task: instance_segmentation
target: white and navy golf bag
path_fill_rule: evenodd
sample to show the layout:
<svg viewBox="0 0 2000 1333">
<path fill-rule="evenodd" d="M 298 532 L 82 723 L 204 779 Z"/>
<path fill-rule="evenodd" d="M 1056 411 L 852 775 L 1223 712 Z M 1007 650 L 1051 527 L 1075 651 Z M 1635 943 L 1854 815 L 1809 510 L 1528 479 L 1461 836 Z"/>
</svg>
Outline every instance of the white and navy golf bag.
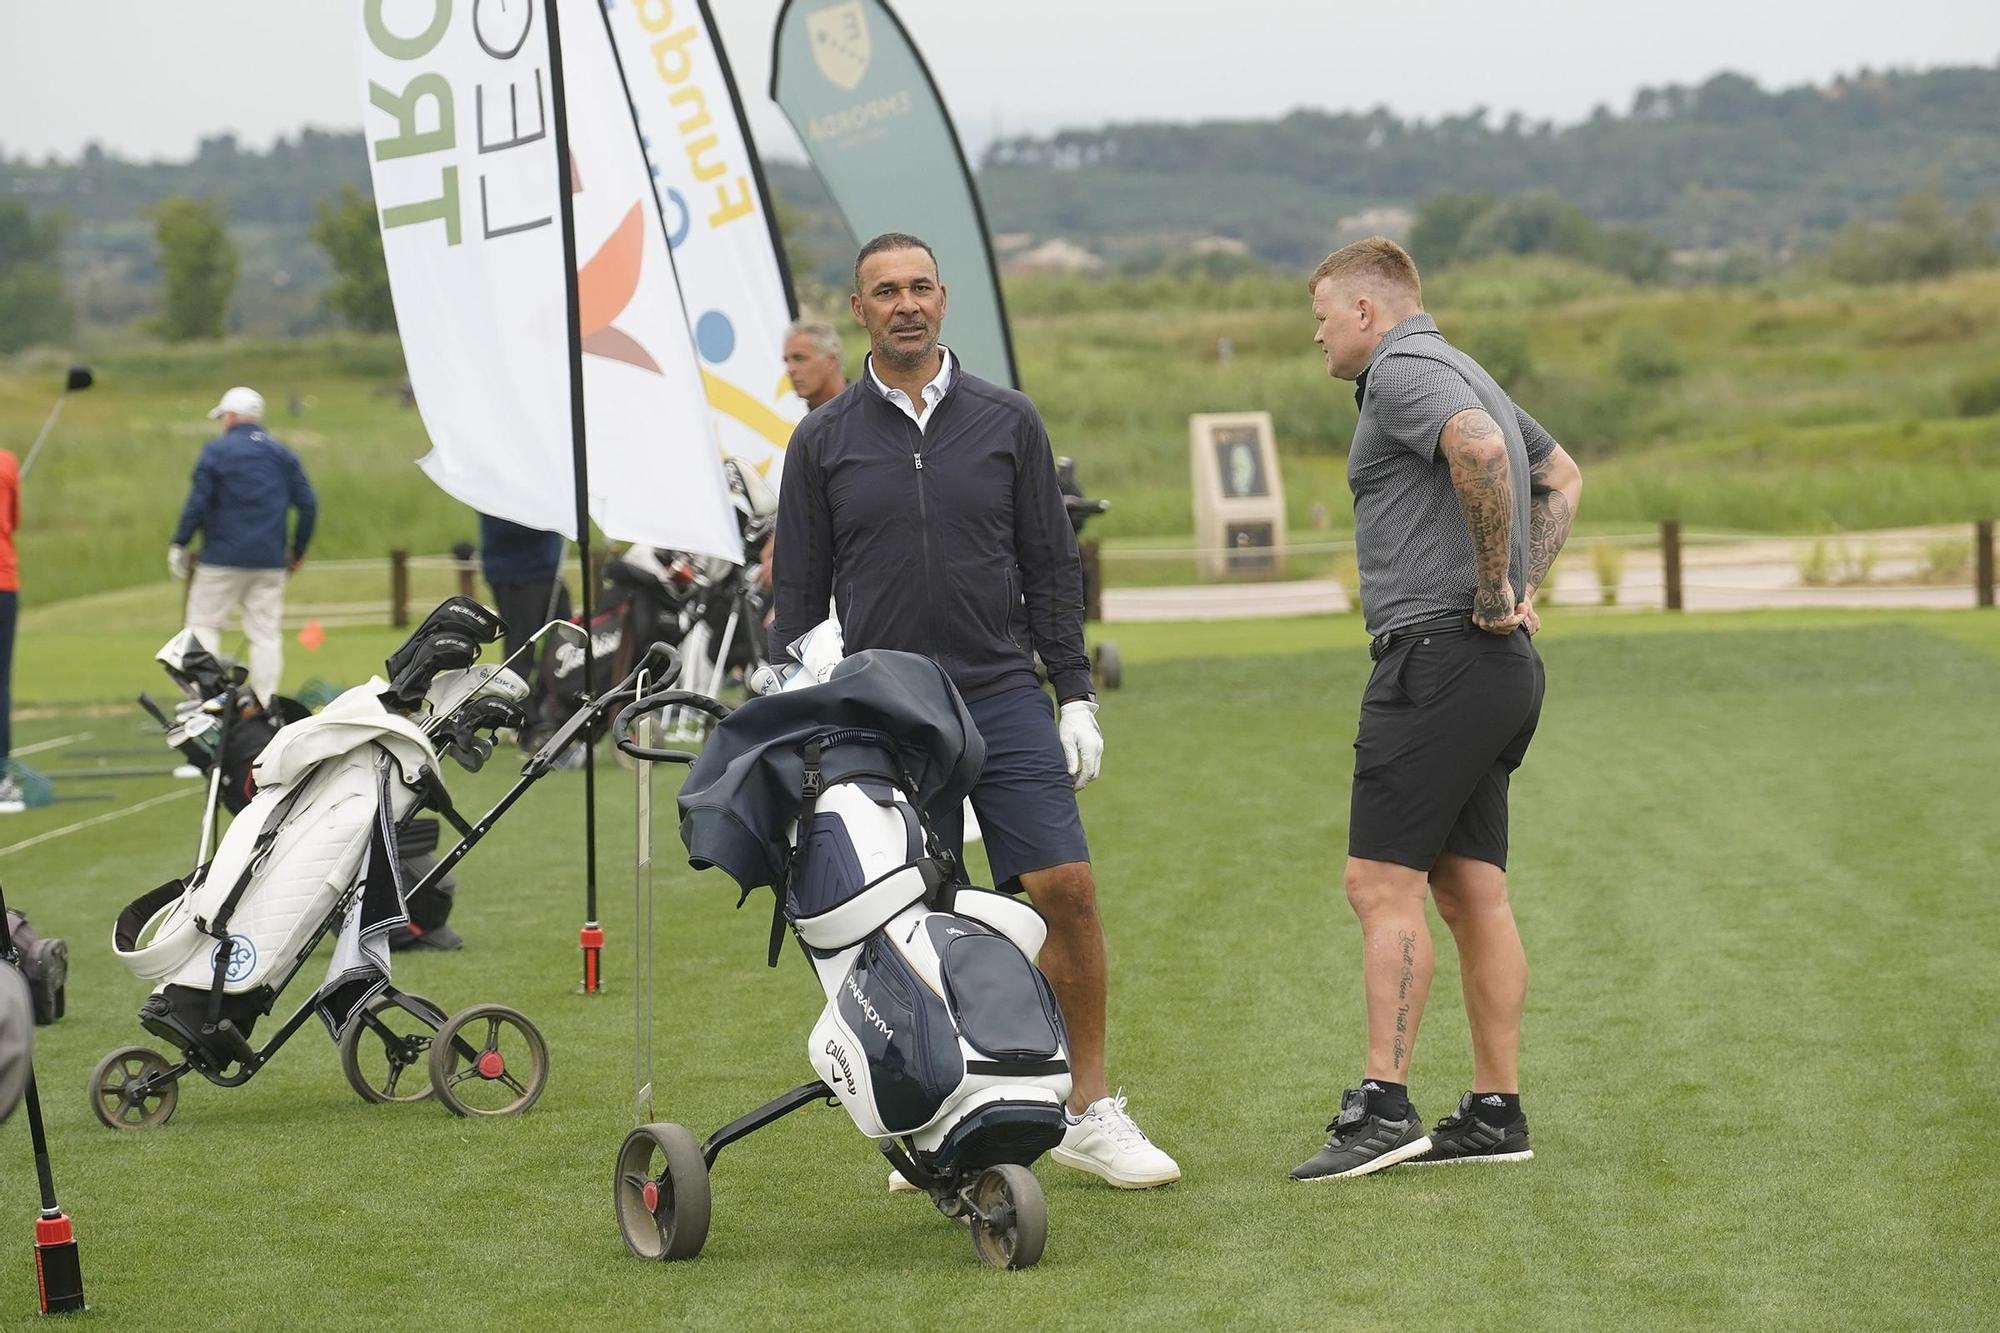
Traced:
<svg viewBox="0 0 2000 1333">
<path fill-rule="evenodd" d="M 388 934 L 408 921 L 396 833 L 420 807 L 444 800 L 438 774 L 440 749 L 474 768 L 491 752 L 491 728 L 519 724 L 527 686 L 509 670 L 471 665 L 481 644 L 497 639 L 499 620 L 470 599 L 454 598 L 439 609 L 388 664 L 390 679 L 377 678 L 343 693 L 318 714 L 283 726 L 270 740 L 254 764 L 255 794 L 230 826 L 209 862 L 133 901 L 114 923 L 113 948 L 135 974 L 158 984 L 140 1012 L 142 1025 L 204 1066 L 217 1068 L 248 1053 L 247 1037 L 325 933 L 338 929 L 337 945 L 315 1005 L 335 1035 L 389 980 Z"/>
<path fill-rule="evenodd" d="M 951 684 L 934 662 L 909 654 L 874 650 L 842 660 L 824 684 L 753 699 L 720 723 L 682 791 L 683 831 L 693 865 L 729 868 L 746 893 L 761 882 L 776 885 L 772 962 L 787 926 L 805 948 L 828 1000 L 807 1041 L 807 1059 L 867 1136 L 902 1139 L 923 1169 L 947 1175 L 1004 1163 L 1029 1164 L 1062 1138 L 1070 1079 L 1066 1031 L 1054 992 L 1033 963 L 1047 929 L 1033 907 L 1005 895 L 958 885 L 951 860 L 927 830 L 921 809 L 955 806 L 976 776 L 984 748 Z"/>
</svg>

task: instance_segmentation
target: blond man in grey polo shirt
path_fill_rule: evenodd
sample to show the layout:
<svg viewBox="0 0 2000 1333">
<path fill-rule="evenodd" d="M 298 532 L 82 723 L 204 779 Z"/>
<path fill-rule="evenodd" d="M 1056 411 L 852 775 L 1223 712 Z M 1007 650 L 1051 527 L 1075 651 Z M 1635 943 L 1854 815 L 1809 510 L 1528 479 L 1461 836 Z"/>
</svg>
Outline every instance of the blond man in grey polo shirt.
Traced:
<svg viewBox="0 0 2000 1333">
<path fill-rule="evenodd" d="M 1417 266 L 1395 242 L 1377 237 L 1341 249 L 1324 260 L 1307 284 L 1329 376 L 1354 381 L 1360 414 L 1349 460 L 1359 574 L 1375 666 L 1362 699 L 1344 886 L 1362 929 L 1368 1039 L 1364 1079 L 1346 1093 L 1323 1150 L 1290 1173 L 1298 1181 L 1362 1176 L 1402 1162 L 1525 1161 L 1532 1156 L 1518 1079 L 1518 1035 L 1527 982 L 1526 959 L 1508 900 L 1508 782 L 1534 735 L 1545 690 L 1533 600 L 1569 532 L 1582 483 L 1570 456 L 1472 359 L 1448 343 L 1424 309 Z M 1408 1096 L 1409 1072 L 1434 964 L 1424 898 L 1433 897 L 1458 950 L 1473 1048 L 1472 1089 L 1429 1134 Z"/>
</svg>

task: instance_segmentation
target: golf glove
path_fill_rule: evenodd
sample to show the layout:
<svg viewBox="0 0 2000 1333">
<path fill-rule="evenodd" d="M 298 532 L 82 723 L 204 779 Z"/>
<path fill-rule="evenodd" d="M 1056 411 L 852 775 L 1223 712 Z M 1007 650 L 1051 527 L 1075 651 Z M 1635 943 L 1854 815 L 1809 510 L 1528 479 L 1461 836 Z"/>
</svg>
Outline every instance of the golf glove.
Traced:
<svg viewBox="0 0 2000 1333">
<path fill-rule="evenodd" d="M 184 545 L 174 544 L 169 547 L 167 555 L 167 566 L 171 576 L 177 580 L 185 580 L 189 577 L 190 567 L 188 552 Z"/>
<path fill-rule="evenodd" d="M 1095 716 L 1099 706 L 1093 701 L 1080 699 L 1064 703 L 1060 709 L 1058 730 L 1067 768 L 1075 790 L 1080 791 L 1098 776 L 1102 767 L 1103 741 Z"/>
</svg>

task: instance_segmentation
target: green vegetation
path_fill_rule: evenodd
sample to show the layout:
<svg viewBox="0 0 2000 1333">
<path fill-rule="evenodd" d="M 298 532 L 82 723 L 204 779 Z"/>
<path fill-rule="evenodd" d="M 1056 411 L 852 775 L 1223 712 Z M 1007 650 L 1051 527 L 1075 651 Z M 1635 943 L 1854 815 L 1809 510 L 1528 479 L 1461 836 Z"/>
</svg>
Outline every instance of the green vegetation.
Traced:
<svg viewBox="0 0 2000 1333">
<path fill-rule="evenodd" d="M 528 796 L 460 870 L 463 953 L 399 958 L 397 981 L 454 1009 L 485 999 L 523 1008 L 550 1038 L 554 1071 L 541 1104 L 516 1121 L 457 1122 L 436 1106 L 370 1106 L 351 1093 L 317 1023 L 245 1088 L 185 1084 L 171 1124 L 127 1137 L 97 1126 L 82 1089 L 102 1053 L 144 1039 L 133 1015 L 146 990 L 104 947 L 112 914 L 192 854 L 193 796 L 3 858 L 9 897 L 73 947 L 68 1018 L 41 1033 L 38 1062 L 59 1188 L 78 1226 L 95 1317 L 114 1326 L 268 1328 L 274 1292 L 318 1329 L 429 1327 L 446 1307 L 567 1325 L 758 1327 L 826 1319 L 830 1286 L 868 1293 L 871 1328 L 934 1328 L 947 1310 L 1004 1328 L 1324 1327 L 1454 1327 L 1973 1328 L 2000 1295 L 1990 1262 L 2000 1147 L 2000 986 L 1990 791 L 2000 622 L 1970 615 L 1560 618 L 1542 639 L 1553 683 L 1540 738 L 1516 780 L 1515 901 L 1535 969 L 1524 1036 L 1535 1162 L 1297 1187 L 1282 1174 L 1312 1150 L 1362 1055 L 1356 937 L 1338 885 L 1353 704 L 1367 665 L 1354 619 L 1119 628 L 1129 683 L 1106 701 L 1107 776 L 1084 795 L 1112 954 L 1111 1066 L 1143 1124 L 1181 1158 L 1187 1179 L 1162 1193 L 1126 1194 L 1045 1162 L 1052 1231 L 1044 1265 L 1021 1275 L 977 1270 L 963 1235 L 919 1201 L 886 1193 L 882 1161 L 839 1111 L 814 1107 L 724 1153 L 714 1174 L 715 1224 L 701 1259 L 672 1267 L 626 1257 L 609 1213 L 612 1153 L 631 1122 L 631 777 L 599 773 L 609 995 L 577 996 L 579 777 L 560 773 Z M 763 968 L 763 921 L 714 875 L 687 872 L 664 809 L 658 829 L 656 1114 L 705 1132 L 807 1075 L 802 1042 L 821 999 L 797 957 Z M 87 687 L 57 658 L 24 661 L 21 741 L 95 729 L 87 748 L 140 747 L 135 710 L 56 713 L 52 705 L 160 687 L 149 643 L 113 633 Z M 1455 964 L 1442 946 L 1412 1092 L 1427 1116 L 1448 1111 L 1470 1075 Z M 0 1214 L 25 1228 L 14 1261 L 0 1266 L 0 1308 L 27 1324 L 34 1297 L 24 1239 L 34 1205 L 24 1126 L 0 1128 Z M 115 806 L 59 805 L 3 821 L 8 843 Z M 484 809 L 511 776 L 499 755 L 481 775 L 452 774 L 460 805 Z M 1358 1218 L 1397 1246 L 1395 1264 L 1352 1263 Z M 117 785 L 117 803 L 176 789 L 164 780 Z M 1898 1133 L 1880 1133 L 1886 1090 Z"/>
<path fill-rule="evenodd" d="M 310 232 L 313 241 L 326 255 L 335 275 L 325 294 L 326 305 L 350 327 L 366 332 L 392 332 L 397 325 L 383 248 L 383 240 L 372 200 L 348 183 L 343 183 L 338 197 L 322 200 Z"/>
<path fill-rule="evenodd" d="M 1429 302 L 1447 333 L 1499 371 L 1519 402 L 1562 439 L 1586 468 L 1585 531 L 1626 531 L 1676 517 L 1696 530 L 1795 533 L 1964 521 L 2000 513 L 2000 415 L 1985 407 L 2000 349 L 2000 272 L 1868 289 L 1801 277 L 1748 289 L 1648 290 L 1593 268 L 1546 257 L 1497 257 L 1448 268 L 1426 284 Z M 473 517 L 409 466 L 428 450 L 420 416 L 401 404 L 402 360 L 392 337 L 343 335 L 304 340 L 111 348 L 95 359 L 100 385 L 68 406 L 25 495 L 22 545 L 28 604 L 154 580 L 199 446 L 212 429 L 202 415 L 229 383 L 251 383 L 267 395 L 272 430 L 298 449 L 323 500 L 313 560 L 380 559 L 394 545 L 434 554 L 473 534 Z M 1302 277 L 1153 277 L 1015 279 L 1009 284 L 1026 387 L 1043 409 L 1057 451 L 1077 458 L 1082 485 L 1113 505 L 1088 531 L 1118 548 L 1184 546 L 1191 524 L 1186 446 L 1188 413 L 1262 408 L 1273 413 L 1295 541 L 1339 540 L 1351 522 L 1344 453 L 1356 418 L 1349 386 L 1327 380 L 1314 347 Z M 24 450 L 60 384 L 63 358 L 25 354 L 0 371 L 0 446 Z M 1113 579 L 1144 583 L 1189 577 L 1188 565 L 1120 560 Z M 1326 559 L 1302 559 L 1293 572 L 1326 573 Z"/>
<path fill-rule="evenodd" d="M 0 354 L 10 354 L 37 344 L 58 344 L 70 338 L 75 324 L 74 311 L 64 293 L 61 271 L 62 227 L 59 215 L 34 215 L 20 200 L 0 199 Z"/>
<path fill-rule="evenodd" d="M 158 331 L 168 343 L 219 339 L 226 331 L 229 304 L 239 269 L 239 256 L 226 231 L 226 215 L 219 202 L 171 195 L 150 209 L 161 263 L 164 308 Z"/>
</svg>

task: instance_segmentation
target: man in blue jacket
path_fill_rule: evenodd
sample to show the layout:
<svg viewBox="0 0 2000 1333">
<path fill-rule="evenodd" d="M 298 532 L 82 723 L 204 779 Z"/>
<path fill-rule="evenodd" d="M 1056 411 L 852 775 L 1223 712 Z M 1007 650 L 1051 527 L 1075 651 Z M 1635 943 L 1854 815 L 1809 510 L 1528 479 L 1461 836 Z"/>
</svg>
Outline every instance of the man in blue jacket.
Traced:
<svg viewBox="0 0 2000 1333">
<path fill-rule="evenodd" d="M 316 521 L 316 498 L 297 456 L 263 429 L 264 400 L 255 390 L 240 386 L 229 389 L 208 416 L 222 421 L 224 433 L 204 446 L 168 555 L 168 569 L 177 580 L 190 577 L 188 544 L 199 530 L 204 539 L 187 598 L 185 623 L 211 652 L 219 653 L 223 622 L 238 608 L 249 645 L 249 687 L 267 704 L 278 688 L 282 664 L 280 630 L 286 577 L 303 561 Z M 296 523 L 287 539 L 287 510 L 297 511 Z"/>
<path fill-rule="evenodd" d="M 1024 890 L 1050 927 L 1039 961 L 1058 995 L 1069 1030 L 1073 1081 L 1070 1131 L 1053 1157 L 1127 1189 L 1177 1181 L 1179 1166 L 1141 1131 L 1108 1086 L 1105 1069 L 1106 956 L 1088 849 L 1074 794 L 1098 775 L 1103 750 L 1084 642 L 1081 565 L 1044 425 L 1027 396 L 967 374 L 938 340 L 947 300 L 932 250 L 917 237 L 890 232 L 867 243 L 857 259 L 851 313 L 869 332 L 872 350 L 862 376 L 798 425 L 788 448 L 779 513 L 773 660 L 837 605 L 846 650 L 895 649 L 931 656 L 951 678 L 987 745 L 987 760 L 971 796 L 997 888 Z M 1033 658 L 1040 653 L 1060 708 L 1040 688 Z M 936 830 L 955 849 L 963 835 L 956 826 Z"/>
</svg>

